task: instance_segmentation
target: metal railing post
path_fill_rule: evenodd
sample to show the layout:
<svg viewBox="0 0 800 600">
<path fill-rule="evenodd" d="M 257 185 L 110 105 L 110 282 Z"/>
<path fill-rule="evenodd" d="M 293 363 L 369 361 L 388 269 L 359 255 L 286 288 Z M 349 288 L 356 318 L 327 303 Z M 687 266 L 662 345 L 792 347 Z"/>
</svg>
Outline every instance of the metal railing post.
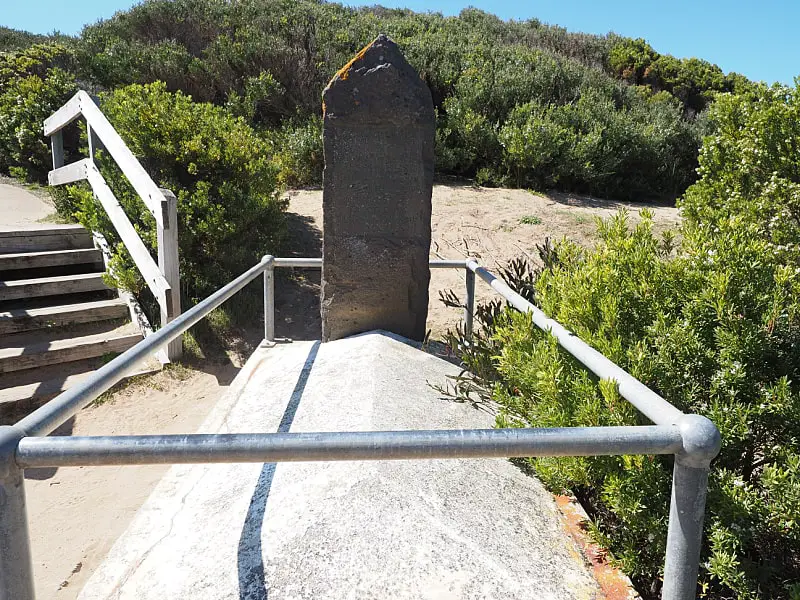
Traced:
<svg viewBox="0 0 800 600">
<path fill-rule="evenodd" d="M 715 425 L 707 418 L 697 415 L 685 415 L 678 420 L 677 425 L 682 435 L 683 451 L 675 455 L 664 577 L 662 600 L 694 600 L 697 596 L 697 583 L 702 541 L 706 499 L 711 460 L 718 454 L 721 444 L 720 434 Z"/>
<path fill-rule="evenodd" d="M 0 430 L 0 600 L 34 600 L 35 597 L 26 508 L 23 471 L 15 463 L 16 446 L 25 433 L 15 427 L 3 426 Z"/>
<path fill-rule="evenodd" d="M 465 335 L 467 340 L 471 340 L 473 336 L 473 319 L 475 299 L 475 273 L 468 268 L 465 271 L 466 297 L 464 316 Z"/>
<path fill-rule="evenodd" d="M 265 342 L 274 342 L 275 338 L 275 303 L 274 278 L 275 258 L 271 255 L 267 255 L 263 257 L 262 262 L 266 264 L 264 271 L 264 336 Z"/>
</svg>

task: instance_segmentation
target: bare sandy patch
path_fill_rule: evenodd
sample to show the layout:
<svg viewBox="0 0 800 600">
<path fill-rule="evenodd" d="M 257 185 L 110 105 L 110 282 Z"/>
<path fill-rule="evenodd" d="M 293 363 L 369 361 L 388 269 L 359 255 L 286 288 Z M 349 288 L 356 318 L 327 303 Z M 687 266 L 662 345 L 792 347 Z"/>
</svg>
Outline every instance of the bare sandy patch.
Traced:
<svg viewBox="0 0 800 600">
<path fill-rule="evenodd" d="M 86 580 L 103 560 L 116 539 L 122 534 L 141 505 L 167 470 L 167 465 L 131 466 L 76 467 L 55 469 L 30 469 L 26 471 L 26 487 L 36 594 L 39 599 L 71 600 L 77 597 Z M 168 371 L 144 377 L 108 397 L 100 404 L 87 407 L 53 434 L 79 436 L 194 433 L 239 370 L 230 365 L 209 365 L 208 372 L 181 369 L 179 377 Z"/>
<path fill-rule="evenodd" d="M 535 262 L 539 259 L 536 247 L 549 237 L 553 242 L 567 237 L 588 248 L 596 239 L 596 218 L 609 218 L 622 209 L 629 211 L 631 223 L 639 221 L 639 211 L 646 208 L 653 212 L 654 228 L 658 233 L 678 225 L 681 219 L 675 207 L 643 203 L 625 203 L 561 193 L 542 195 L 516 189 L 483 188 L 466 184 L 434 185 L 432 204 L 432 240 L 431 257 L 456 259 L 471 256 L 477 257 L 488 269 L 495 270 L 517 256 L 525 256 Z M 433 270 L 431 276 L 428 324 L 432 337 L 437 338 L 461 321 L 459 310 L 445 307 L 439 299 L 439 290 L 452 289 L 463 295 L 464 272 L 455 270 Z M 316 242 L 304 245 L 296 244 L 296 255 L 321 256 L 319 241 L 322 229 L 322 190 L 296 190 L 288 193 L 290 217 L 317 233 Z M 283 291 L 277 287 L 279 316 L 283 305 L 286 318 L 291 319 L 291 323 L 279 323 L 287 336 L 307 339 L 319 328 L 318 319 L 307 327 L 294 325 L 299 315 L 289 315 L 293 306 L 300 305 L 308 309 L 309 301 L 297 296 L 296 289 L 285 286 Z M 493 297 L 493 291 L 483 283 L 477 283 L 477 300 Z M 307 270 L 305 275 L 310 283 L 312 292 L 318 294 L 319 275 Z M 316 239 L 307 232 L 303 236 L 304 241 Z"/>
</svg>

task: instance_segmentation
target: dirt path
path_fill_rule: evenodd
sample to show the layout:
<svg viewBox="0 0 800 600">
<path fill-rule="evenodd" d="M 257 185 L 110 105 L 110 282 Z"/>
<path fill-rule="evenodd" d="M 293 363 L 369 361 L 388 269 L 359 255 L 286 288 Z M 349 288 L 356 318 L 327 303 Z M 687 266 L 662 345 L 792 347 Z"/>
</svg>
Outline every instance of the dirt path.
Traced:
<svg viewBox="0 0 800 600">
<path fill-rule="evenodd" d="M 679 214 L 675 207 L 615 202 L 568 194 L 539 195 L 523 190 L 484 188 L 463 184 L 434 185 L 432 204 L 432 258 L 462 258 L 468 255 L 475 256 L 487 267 L 494 270 L 510 259 L 524 254 L 534 260 L 538 258 L 536 247 L 549 237 L 553 241 L 566 237 L 588 247 L 596 238 L 596 217 L 608 218 L 621 209 L 628 209 L 632 223 L 638 221 L 640 209 L 647 208 L 654 212 L 654 226 L 657 233 L 679 224 Z M 303 271 L 301 285 L 288 281 L 278 282 L 276 334 L 298 339 L 316 339 L 319 335 L 319 271 Z M 296 256 L 321 256 L 322 192 L 318 190 L 300 190 L 289 192 L 289 214 L 292 243 Z M 438 291 L 451 289 L 463 295 L 463 272 L 452 270 L 433 270 L 431 276 L 430 302 L 428 324 L 435 339 L 461 320 L 459 310 L 445 307 L 439 300 Z M 492 297 L 493 292 L 486 286 L 478 282 L 477 294 L 478 300 Z"/>
<path fill-rule="evenodd" d="M 41 220 L 50 217 L 56 211 L 46 193 L 34 193 L 17 184 L 11 184 L 12 180 L 2 177 L 0 181 L 0 230 L 7 229 L 19 229 L 28 227 L 41 226 Z"/>
</svg>

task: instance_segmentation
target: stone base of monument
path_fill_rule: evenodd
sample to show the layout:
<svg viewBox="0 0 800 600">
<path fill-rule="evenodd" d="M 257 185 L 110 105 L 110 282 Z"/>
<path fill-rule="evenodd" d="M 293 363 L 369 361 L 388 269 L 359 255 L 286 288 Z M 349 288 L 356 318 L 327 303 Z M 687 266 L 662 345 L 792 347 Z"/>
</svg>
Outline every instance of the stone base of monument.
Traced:
<svg viewBox="0 0 800 600">
<path fill-rule="evenodd" d="M 539 483 L 503 459 L 205 465 L 175 466 L 167 473 L 81 594 L 82 599 L 176 600 L 195 599 L 237 599 L 241 600 L 478 598 L 559 600 L 596 598 L 600 592 L 570 537 L 563 531 L 554 501 Z M 328 343 L 298 342 L 257 350 L 202 427 L 200 432 L 351 431 L 492 427 L 494 418 L 488 412 L 441 398 L 428 384 L 441 384 L 459 369 L 388 334 L 376 332 Z"/>
</svg>

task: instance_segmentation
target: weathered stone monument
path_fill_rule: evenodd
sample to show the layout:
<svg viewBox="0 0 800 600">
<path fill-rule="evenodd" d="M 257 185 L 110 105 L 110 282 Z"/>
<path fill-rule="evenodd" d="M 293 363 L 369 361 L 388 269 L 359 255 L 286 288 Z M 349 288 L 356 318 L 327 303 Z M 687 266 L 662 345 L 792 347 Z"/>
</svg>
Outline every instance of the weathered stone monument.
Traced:
<svg viewBox="0 0 800 600">
<path fill-rule="evenodd" d="M 381 34 L 336 74 L 323 93 L 324 132 L 323 259 L 321 312 L 323 342 L 375 329 L 384 329 L 415 340 L 423 340 L 425 333 L 430 273 L 428 264 L 431 234 L 431 204 L 434 158 L 435 115 L 429 89 L 405 59 L 394 42 Z"/>
</svg>

